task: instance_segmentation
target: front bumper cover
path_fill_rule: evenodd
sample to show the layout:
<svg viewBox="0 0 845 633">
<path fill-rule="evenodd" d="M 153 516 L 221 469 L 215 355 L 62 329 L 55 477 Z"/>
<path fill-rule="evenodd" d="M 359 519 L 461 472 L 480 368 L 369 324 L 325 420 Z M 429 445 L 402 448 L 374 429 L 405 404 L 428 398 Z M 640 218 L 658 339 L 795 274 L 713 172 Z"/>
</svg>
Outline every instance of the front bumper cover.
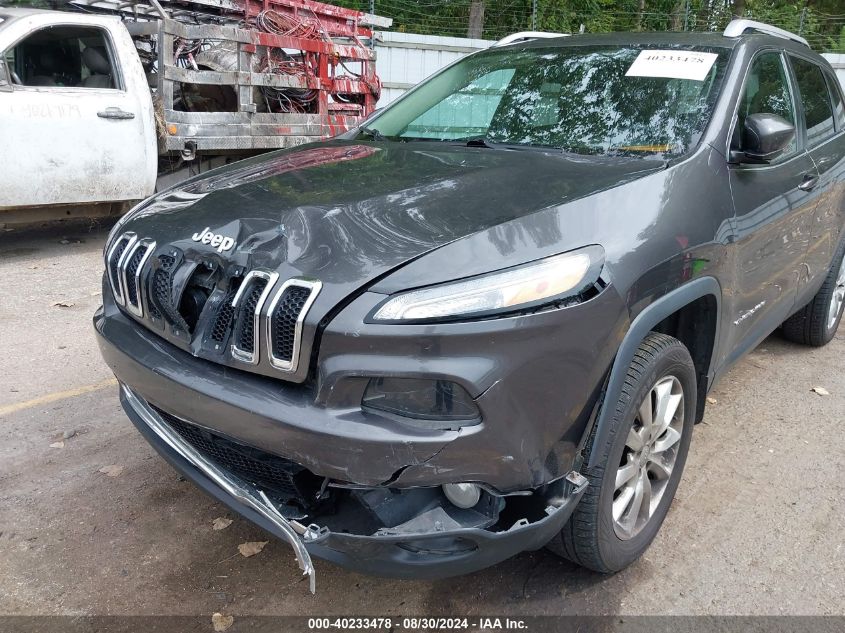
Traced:
<svg viewBox="0 0 845 633">
<path fill-rule="evenodd" d="M 559 479 L 571 470 L 623 323 L 616 307 L 618 299 L 610 288 L 581 306 L 506 319 L 432 326 L 360 325 L 374 298 L 362 296 L 331 321 L 322 335 L 318 376 L 304 384 L 291 384 L 204 360 L 174 346 L 119 310 L 105 286 L 102 307 L 93 318 L 101 354 L 117 378 L 154 406 L 251 447 L 291 460 L 318 476 L 370 487 L 386 484 L 407 489 L 458 482 L 480 482 L 503 494 L 534 489 Z M 428 429 L 362 408 L 360 404 L 371 376 L 449 380 L 460 385 L 474 398 L 482 417 L 481 423 L 452 430 Z"/>
<path fill-rule="evenodd" d="M 476 528 L 424 531 L 416 533 L 360 535 L 334 532 L 316 525 L 305 525 L 285 518 L 263 492 L 254 485 L 220 468 L 180 438 L 145 400 L 125 385 L 121 385 L 121 402 L 128 416 L 146 439 L 167 461 L 207 493 L 232 509 L 290 544 L 304 575 L 309 576 L 311 592 L 315 592 L 315 572 L 310 555 L 362 572 L 389 577 L 424 579 L 440 578 L 468 573 L 496 564 L 522 551 L 539 549 L 557 534 L 569 518 L 587 486 L 587 480 L 574 471 L 561 481 L 558 493 L 547 499 L 546 516 L 532 522 L 527 519 L 519 520 L 508 530 L 497 532 Z"/>
</svg>

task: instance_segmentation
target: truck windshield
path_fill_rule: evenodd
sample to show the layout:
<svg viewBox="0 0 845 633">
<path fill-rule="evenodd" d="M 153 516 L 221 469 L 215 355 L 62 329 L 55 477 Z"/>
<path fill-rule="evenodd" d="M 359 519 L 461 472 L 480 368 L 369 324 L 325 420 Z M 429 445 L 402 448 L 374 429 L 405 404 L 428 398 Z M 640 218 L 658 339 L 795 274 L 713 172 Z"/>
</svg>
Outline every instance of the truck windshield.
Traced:
<svg viewBox="0 0 845 633">
<path fill-rule="evenodd" d="M 594 47 L 570 46 L 553 48 L 493 49 L 471 56 L 433 77 L 372 121 L 366 128 L 376 139 L 474 142 L 478 144 L 553 148 L 580 154 L 653 156 L 679 156 L 695 147 L 710 117 L 726 67 L 727 50 L 706 48 L 657 50 L 629 47 Z"/>
</svg>

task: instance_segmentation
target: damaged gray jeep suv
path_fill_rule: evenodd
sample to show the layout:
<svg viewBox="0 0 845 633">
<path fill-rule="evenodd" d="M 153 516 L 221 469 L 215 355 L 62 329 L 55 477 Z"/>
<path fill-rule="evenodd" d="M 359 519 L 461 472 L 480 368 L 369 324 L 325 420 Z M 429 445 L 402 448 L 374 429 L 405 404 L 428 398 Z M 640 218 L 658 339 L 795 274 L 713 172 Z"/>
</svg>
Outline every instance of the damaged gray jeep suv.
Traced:
<svg viewBox="0 0 845 633">
<path fill-rule="evenodd" d="M 367 573 L 427 579 L 469 572 L 543 546 L 596 571 L 611 572 L 630 564 L 647 549 L 667 514 L 683 470 L 695 422 L 703 417 L 707 392 L 734 362 L 779 326 L 790 340 L 819 346 L 831 340 L 842 316 L 845 289 L 843 96 L 830 66 L 798 37 L 761 24 L 735 20 L 724 34 L 623 34 L 533 39 L 495 45 L 447 68 L 342 137 L 245 160 L 188 181 L 141 203 L 114 227 L 105 249 L 104 304 L 93 318 L 102 354 L 117 377 L 126 414 L 162 456 L 212 496 L 292 545 L 303 571 L 313 577 L 312 555 Z"/>
</svg>

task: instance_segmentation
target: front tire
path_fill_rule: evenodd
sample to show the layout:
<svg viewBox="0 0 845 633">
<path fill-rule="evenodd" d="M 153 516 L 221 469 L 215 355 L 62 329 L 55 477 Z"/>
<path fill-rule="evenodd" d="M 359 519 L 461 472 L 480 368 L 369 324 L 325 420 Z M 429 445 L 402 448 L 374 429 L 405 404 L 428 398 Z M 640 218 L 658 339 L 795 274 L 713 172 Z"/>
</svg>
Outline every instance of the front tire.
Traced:
<svg viewBox="0 0 845 633">
<path fill-rule="evenodd" d="M 697 391 L 695 369 L 688 350 L 679 340 L 666 335 L 651 332 L 641 344 L 629 368 L 621 396 L 617 403 L 608 438 L 603 446 L 593 445 L 595 435 L 588 442 L 587 457 L 597 450 L 599 455 L 597 465 L 582 472 L 590 484 L 566 526 L 548 545 L 549 549 L 587 568 L 604 573 L 616 572 L 638 559 L 653 541 L 668 511 L 680 480 L 688 451 L 695 416 Z"/>
<path fill-rule="evenodd" d="M 842 319 L 845 308 L 845 241 L 837 250 L 833 263 L 821 288 L 809 303 L 783 323 L 783 335 L 789 340 L 796 343 L 818 347 L 826 345 L 832 340 Z"/>
</svg>

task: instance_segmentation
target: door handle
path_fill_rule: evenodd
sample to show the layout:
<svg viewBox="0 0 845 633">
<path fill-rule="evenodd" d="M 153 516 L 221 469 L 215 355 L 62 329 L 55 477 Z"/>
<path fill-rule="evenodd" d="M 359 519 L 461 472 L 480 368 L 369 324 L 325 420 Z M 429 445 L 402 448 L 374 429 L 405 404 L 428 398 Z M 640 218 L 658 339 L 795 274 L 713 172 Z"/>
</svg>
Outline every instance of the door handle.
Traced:
<svg viewBox="0 0 845 633">
<path fill-rule="evenodd" d="M 128 120 L 135 118 L 135 113 L 124 111 L 117 107 L 109 107 L 104 110 L 97 112 L 97 116 L 101 118 L 119 120 Z"/>
<path fill-rule="evenodd" d="M 814 189 L 817 185 L 819 181 L 818 175 L 806 174 L 803 178 L 802 182 L 798 186 L 798 188 L 804 191 L 810 191 Z"/>
</svg>

